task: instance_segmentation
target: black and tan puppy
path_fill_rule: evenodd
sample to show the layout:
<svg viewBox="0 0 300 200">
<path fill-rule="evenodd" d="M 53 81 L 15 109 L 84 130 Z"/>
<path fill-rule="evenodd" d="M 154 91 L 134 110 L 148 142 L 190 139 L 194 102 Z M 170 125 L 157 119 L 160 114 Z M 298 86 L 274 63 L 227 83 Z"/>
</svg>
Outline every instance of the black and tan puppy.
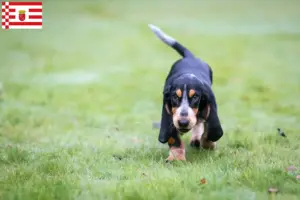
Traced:
<svg viewBox="0 0 300 200">
<path fill-rule="evenodd" d="M 179 59 L 173 64 L 165 82 L 163 93 L 163 102 L 161 124 L 158 140 L 162 143 L 168 142 L 170 148 L 170 152 L 167 161 L 176 160 L 186 160 L 185 155 L 185 149 L 182 141 L 180 137 L 184 134 L 191 130 L 193 132 L 189 143 L 194 147 L 202 147 L 206 149 L 216 149 L 216 142 L 222 137 L 223 133 L 222 127 L 218 116 L 216 99 L 211 87 L 213 80 L 213 72 L 209 65 L 202 60 L 196 57 L 186 48 L 170 36 L 166 34 L 156 26 L 149 24 L 149 26 L 159 39 L 177 51 L 183 58 Z"/>
</svg>

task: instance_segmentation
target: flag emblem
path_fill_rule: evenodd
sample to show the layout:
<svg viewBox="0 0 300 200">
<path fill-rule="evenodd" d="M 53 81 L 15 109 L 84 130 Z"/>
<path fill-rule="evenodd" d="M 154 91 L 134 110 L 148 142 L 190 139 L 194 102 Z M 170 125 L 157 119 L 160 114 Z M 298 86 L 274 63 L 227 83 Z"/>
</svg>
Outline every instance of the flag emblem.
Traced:
<svg viewBox="0 0 300 200">
<path fill-rule="evenodd" d="M 19 19 L 20 21 L 24 21 L 25 19 L 25 15 L 26 11 L 24 10 L 20 10 L 19 13 Z"/>
<path fill-rule="evenodd" d="M 42 29 L 42 2 L 2 2 L 2 29 Z"/>
</svg>

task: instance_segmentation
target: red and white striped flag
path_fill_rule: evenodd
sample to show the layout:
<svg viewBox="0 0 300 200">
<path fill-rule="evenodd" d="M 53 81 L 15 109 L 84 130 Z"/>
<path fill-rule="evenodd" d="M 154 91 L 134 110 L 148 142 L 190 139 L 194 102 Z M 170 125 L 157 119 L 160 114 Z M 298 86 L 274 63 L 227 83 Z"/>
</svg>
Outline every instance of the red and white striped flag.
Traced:
<svg viewBox="0 0 300 200">
<path fill-rule="evenodd" d="M 42 2 L 2 2 L 2 29 L 42 29 Z"/>
</svg>

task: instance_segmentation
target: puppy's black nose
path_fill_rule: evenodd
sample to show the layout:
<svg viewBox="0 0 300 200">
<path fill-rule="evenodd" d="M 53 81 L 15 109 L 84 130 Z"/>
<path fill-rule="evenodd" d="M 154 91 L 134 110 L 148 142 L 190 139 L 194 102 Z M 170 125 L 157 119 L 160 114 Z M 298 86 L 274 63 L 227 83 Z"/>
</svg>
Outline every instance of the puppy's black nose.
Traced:
<svg viewBox="0 0 300 200">
<path fill-rule="evenodd" d="M 187 119 L 181 119 L 178 121 L 178 125 L 181 127 L 184 127 L 188 126 L 189 122 L 189 120 Z"/>
<path fill-rule="evenodd" d="M 183 117 L 187 117 L 188 116 L 188 112 L 186 110 L 182 110 L 180 113 L 181 116 Z"/>
</svg>

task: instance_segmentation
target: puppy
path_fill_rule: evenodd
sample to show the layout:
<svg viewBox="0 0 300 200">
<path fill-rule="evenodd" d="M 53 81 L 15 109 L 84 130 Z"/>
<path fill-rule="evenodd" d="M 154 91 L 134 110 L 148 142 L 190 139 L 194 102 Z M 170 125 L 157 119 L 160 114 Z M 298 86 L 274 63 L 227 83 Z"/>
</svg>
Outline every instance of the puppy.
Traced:
<svg viewBox="0 0 300 200">
<path fill-rule="evenodd" d="M 207 149 L 216 149 L 216 143 L 223 135 L 223 130 L 218 116 L 216 99 L 212 90 L 213 74 L 211 67 L 204 61 L 196 57 L 186 48 L 172 37 L 163 32 L 161 29 L 149 23 L 150 28 L 160 40 L 177 51 L 182 57 L 173 64 L 165 81 L 163 92 L 163 101 L 161 123 L 158 140 L 162 143 L 168 142 L 169 148 L 169 155 L 166 161 L 179 160 L 186 160 L 185 153 L 185 147 L 180 137 L 191 130 L 192 134 L 190 141 L 190 145 L 197 148 L 201 147 Z"/>
</svg>

